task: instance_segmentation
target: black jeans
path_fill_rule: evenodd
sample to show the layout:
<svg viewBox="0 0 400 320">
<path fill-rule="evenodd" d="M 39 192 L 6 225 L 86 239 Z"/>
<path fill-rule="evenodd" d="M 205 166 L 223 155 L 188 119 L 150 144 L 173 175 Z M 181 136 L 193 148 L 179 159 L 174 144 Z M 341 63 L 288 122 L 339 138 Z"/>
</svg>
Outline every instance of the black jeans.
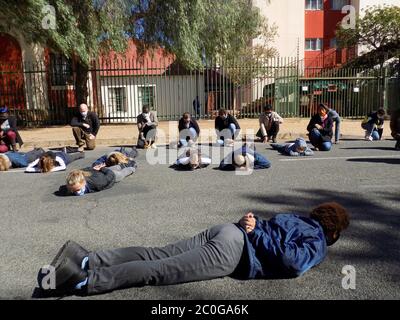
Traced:
<svg viewBox="0 0 400 320">
<path fill-rule="evenodd" d="M 274 122 L 276 121 L 272 122 L 270 130 L 267 131 L 267 136 L 269 137 L 276 138 L 278 134 L 280 127 L 279 122 Z"/>
<path fill-rule="evenodd" d="M 88 294 L 97 294 L 110 291 L 115 289 L 147 285 L 167 285 L 195 281 L 206 280 L 231 275 L 235 270 L 241 260 L 244 247 L 244 234 L 235 224 L 226 224 L 213 227 L 187 240 L 180 241 L 161 248 L 134 247 L 89 253 L 89 267 Z"/>
<path fill-rule="evenodd" d="M 151 126 L 146 125 L 143 129 L 142 131 L 146 141 L 154 142 L 155 140 L 157 130 L 155 129 L 158 128 L 154 125 L 149 125 Z"/>
</svg>

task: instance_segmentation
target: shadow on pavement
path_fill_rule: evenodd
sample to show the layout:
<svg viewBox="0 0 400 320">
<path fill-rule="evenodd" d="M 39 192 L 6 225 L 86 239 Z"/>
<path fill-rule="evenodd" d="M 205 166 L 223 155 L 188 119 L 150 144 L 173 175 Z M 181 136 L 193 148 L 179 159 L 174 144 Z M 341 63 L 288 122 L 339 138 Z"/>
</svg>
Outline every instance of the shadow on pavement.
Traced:
<svg viewBox="0 0 400 320">
<path fill-rule="evenodd" d="M 375 158 L 377 159 L 369 158 L 361 158 L 357 159 L 347 159 L 347 161 L 354 162 L 373 163 L 377 163 L 394 164 L 400 164 L 400 158 Z"/>
<path fill-rule="evenodd" d="M 341 148 L 339 149 L 346 150 L 376 150 L 389 151 L 393 151 L 395 150 L 394 146 L 392 147 L 378 147 L 375 146 L 371 147 L 357 147 Z"/>
<path fill-rule="evenodd" d="M 385 206 L 384 198 L 397 203 L 397 209 L 400 205 L 400 199 L 398 189 L 393 192 L 374 192 L 374 198 L 367 194 L 365 198 L 360 194 L 348 192 L 338 192 L 326 190 L 314 189 L 309 190 L 301 189 L 295 189 L 293 195 L 285 195 L 284 199 L 280 194 L 273 194 L 262 196 L 249 194 L 242 196 L 256 202 L 265 204 L 265 210 L 269 210 L 269 205 L 271 208 L 277 205 L 289 208 L 290 212 L 307 216 L 312 209 L 322 203 L 335 201 L 342 205 L 349 211 L 351 219 L 349 228 L 343 234 L 344 238 L 350 239 L 354 244 L 351 248 L 342 253 L 336 251 L 338 256 L 346 259 L 363 261 L 367 263 L 372 263 L 376 259 L 380 262 L 384 261 L 390 264 L 393 274 L 400 272 L 399 264 L 400 252 L 398 249 L 399 237 L 398 231 L 400 227 L 399 211 L 389 206 Z M 252 212 L 263 219 L 269 219 L 274 215 L 281 212 L 272 212 L 268 214 L 264 212 L 256 212 Z M 367 250 L 358 249 L 359 247 L 368 248 Z"/>
</svg>

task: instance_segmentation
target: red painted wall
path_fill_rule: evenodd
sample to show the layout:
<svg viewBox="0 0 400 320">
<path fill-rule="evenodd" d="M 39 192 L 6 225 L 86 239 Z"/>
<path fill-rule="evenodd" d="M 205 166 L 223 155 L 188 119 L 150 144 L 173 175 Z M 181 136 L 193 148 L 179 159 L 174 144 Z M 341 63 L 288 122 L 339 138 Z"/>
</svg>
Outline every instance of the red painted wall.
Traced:
<svg viewBox="0 0 400 320">
<path fill-rule="evenodd" d="M 323 10 L 305 10 L 305 38 L 323 38 L 323 51 L 305 51 L 305 66 L 318 68 L 327 67 L 332 67 L 345 62 L 349 58 L 348 50 L 342 50 L 338 51 L 334 48 L 330 48 L 330 42 L 335 36 L 338 23 L 340 23 L 346 14 L 342 14 L 341 10 L 332 10 L 330 0 L 324 0 L 324 5 Z"/>
<path fill-rule="evenodd" d="M 23 109 L 25 105 L 24 78 L 22 64 L 22 54 L 20 46 L 17 40 L 8 34 L 0 33 L 0 106 L 6 105 L 11 109 Z"/>
</svg>

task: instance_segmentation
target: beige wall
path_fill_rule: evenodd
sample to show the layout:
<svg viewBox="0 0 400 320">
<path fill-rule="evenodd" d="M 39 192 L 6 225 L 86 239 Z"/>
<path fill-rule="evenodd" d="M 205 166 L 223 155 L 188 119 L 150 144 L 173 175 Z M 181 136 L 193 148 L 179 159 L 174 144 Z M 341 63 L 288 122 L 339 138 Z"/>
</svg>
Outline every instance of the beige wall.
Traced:
<svg viewBox="0 0 400 320">
<path fill-rule="evenodd" d="M 254 6 L 259 8 L 263 16 L 268 19 L 269 24 L 275 23 L 278 28 L 278 34 L 273 45 L 278 50 L 280 57 L 297 57 L 298 51 L 300 60 L 304 59 L 304 40 L 305 20 L 305 16 L 304 12 L 305 8 L 305 0 L 252 0 L 253 6 Z M 256 42 L 260 40 L 255 40 Z"/>
</svg>

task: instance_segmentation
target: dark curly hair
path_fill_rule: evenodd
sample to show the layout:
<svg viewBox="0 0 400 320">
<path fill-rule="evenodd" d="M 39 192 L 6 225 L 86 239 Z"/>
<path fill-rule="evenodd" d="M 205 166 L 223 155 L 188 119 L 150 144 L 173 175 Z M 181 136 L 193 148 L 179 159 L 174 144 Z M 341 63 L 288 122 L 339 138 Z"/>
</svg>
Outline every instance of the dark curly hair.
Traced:
<svg viewBox="0 0 400 320">
<path fill-rule="evenodd" d="M 340 233 L 340 232 L 348 227 L 350 222 L 349 223 L 350 218 L 348 213 L 346 209 L 339 204 L 335 202 L 331 202 L 329 203 L 324 203 L 313 209 L 310 214 L 310 218 L 311 218 L 319 222 L 323 229 L 325 233 L 330 232 L 336 232 Z"/>
</svg>

